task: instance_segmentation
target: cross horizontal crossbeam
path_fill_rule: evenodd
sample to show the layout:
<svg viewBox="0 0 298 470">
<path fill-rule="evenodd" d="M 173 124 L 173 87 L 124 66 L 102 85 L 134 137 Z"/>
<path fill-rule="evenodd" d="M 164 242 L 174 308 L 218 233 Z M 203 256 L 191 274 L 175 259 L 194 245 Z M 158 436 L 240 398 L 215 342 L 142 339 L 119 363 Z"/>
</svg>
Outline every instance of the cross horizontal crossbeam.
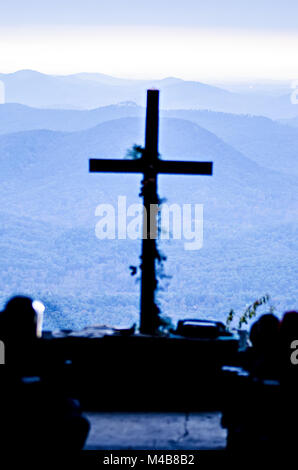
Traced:
<svg viewBox="0 0 298 470">
<path fill-rule="evenodd" d="M 151 167 L 151 169 L 157 173 L 166 174 L 177 174 L 212 175 L 213 166 L 212 162 L 197 162 L 175 161 L 167 161 L 157 159 Z M 134 160 L 96 159 L 90 159 L 89 170 L 91 172 L 113 172 L 117 173 L 121 172 L 136 173 L 144 173 L 148 167 L 148 164 L 142 158 Z"/>
</svg>

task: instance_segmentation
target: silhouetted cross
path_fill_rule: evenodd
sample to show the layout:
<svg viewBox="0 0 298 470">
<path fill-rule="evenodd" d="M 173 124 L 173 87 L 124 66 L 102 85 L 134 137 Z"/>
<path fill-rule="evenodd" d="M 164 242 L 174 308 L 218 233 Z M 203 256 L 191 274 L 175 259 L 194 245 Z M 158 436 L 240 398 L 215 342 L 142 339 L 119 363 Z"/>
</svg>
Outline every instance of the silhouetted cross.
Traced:
<svg viewBox="0 0 298 470">
<path fill-rule="evenodd" d="M 156 259 L 156 254 L 157 214 L 150 219 L 150 205 L 158 205 L 157 184 L 157 177 L 158 173 L 167 174 L 181 174 L 212 175 L 212 162 L 167 161 L 159 159 L 158 148 L 159 102 L 159 90 L 147 90 L 146 124 L 145 147 L 141 158 L 135 160 L 99 159 L 90 159 L 89 164 L 89 172 L 143 173 L 143 184 L 142 193 L 144 205 L 143 233 L 141 261 L 142 276 L 141 281 L 141 299 L 140 332 L 144 334 L 152 334 L 156 333 L 158 326 L 158 311 L 155 301 L 155 292 L 157 284 L 155 267 Z"/>
</svg>

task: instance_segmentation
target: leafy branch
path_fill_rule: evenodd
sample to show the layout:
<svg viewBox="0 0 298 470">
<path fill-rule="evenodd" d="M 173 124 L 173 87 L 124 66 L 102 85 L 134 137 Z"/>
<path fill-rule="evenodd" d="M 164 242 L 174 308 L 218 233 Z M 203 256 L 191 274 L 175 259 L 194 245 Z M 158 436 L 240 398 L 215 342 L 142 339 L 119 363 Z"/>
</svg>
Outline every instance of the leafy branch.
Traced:
<svg viewBox="0 0 298 470">
<path fill-rule="evenodd" d="M 142 158 L 144 152 L 144 148 L 143 147 L 136 144 L 134 144 L 132 148 L 128 149 L 126 153 L 125 158 L 126 159 L 136 160 Z"/>
<path fill-rule="evenodd" d="M 166 275 L 164 265 L 167 258 L 158 246 L 157 240 L 155 246 L 154 258 L 157 262 L 156 275 L 156 284 L 155 291 L 162 290 L 162 287 L 160 286 L 160 282 L 165 279 L 169 279 L 173 276 Z M 159 306 L 156 301 L 154 307 L 155 311 L 156 325 L 156 330 L 161 334 L 165 333 L 172 325 L 170 318 L 161 315 L 161 311 Z M 142 158 L 146 149 L 140 146 L 135 144 L 132 148 L 127 150 L 125 158 L 135 160 Z M 157 207 L 157 211 L 158 219 L 157 223 L 158 225 L 158 239 L 160 238 L 161 228 L 160 207 L 165 201 L 165 199 L 161 199 L 158 195 L 156 201 L 154 201 Z M 143 196 L 145 190 L 146 191 L 152 182 L 149 178 L 148 180 L 142 182 L 142 188 L 140 196 Z M 129 266 L 132 276 L 135 276 L 141 267 L 141 263 L 139 267 L 135 266 Z M 158 153 L 158 159 L 160 156 Z"/>
<path fill-rule="evenodd" d="M 248 321 L 255 317 L 257 315 L 257 311 L 260 306 L 267 304 L 270 298 L 267 294 L 258 299 L 246 308 L 243 314 L 239 316 L 238 317 L 238 329 L 242 329 L 241 328 L 243 324 L 248 324 Z M 231 309 L 227 317 L 226 322 L 226 326 L 230 327 L 232 322 L 237 318 L 237 315 L 233 309 Z M 270 311 L 273 311 L 274 307 L 270 307 Z"/>
</svg>

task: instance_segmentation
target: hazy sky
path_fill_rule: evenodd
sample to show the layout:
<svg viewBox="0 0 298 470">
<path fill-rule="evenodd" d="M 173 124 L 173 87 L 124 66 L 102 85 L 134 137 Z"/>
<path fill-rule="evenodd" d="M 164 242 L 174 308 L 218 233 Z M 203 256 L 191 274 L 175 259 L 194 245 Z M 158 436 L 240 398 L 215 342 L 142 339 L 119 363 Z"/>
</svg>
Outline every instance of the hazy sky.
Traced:
<svg viewBox="0 0 298 470">
<path fill-rule="evenodd" d="M 255 78 L 280 79 L 298 79 L 298 0 L 150 0 L 50 0 L 0 0 L 0 72 L 10 72 L 20 69 L 29 68 L 48 73 L 69 73 L 82 71 L 97 72 L 129 77 L 154 77 L 177 76 L 188 79 L 215 80 Z"/>
</svg>

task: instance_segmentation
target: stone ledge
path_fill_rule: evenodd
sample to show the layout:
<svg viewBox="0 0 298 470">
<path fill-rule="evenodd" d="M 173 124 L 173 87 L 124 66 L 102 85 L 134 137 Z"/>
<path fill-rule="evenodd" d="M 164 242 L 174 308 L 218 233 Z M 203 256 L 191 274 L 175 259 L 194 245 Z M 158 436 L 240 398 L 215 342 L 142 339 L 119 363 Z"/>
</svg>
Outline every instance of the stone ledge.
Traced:
<svg viewBox="0 0 298 470">
<path fill-rule="evenodd" d="M 126 449 L 147 450 L 177 450 L 181 449 L 190 450 L 203 450 L 224 449 L 226 445 L 226 430 L 222 429 L 220 425 L 220 413 L 209 412 L 203 413 L 132 413 L 90 412 L 85 414 L 90 421 L 91 427 L 90 432 L 85 447 L 86 450 L 122 450 Z"/>
</svg>

